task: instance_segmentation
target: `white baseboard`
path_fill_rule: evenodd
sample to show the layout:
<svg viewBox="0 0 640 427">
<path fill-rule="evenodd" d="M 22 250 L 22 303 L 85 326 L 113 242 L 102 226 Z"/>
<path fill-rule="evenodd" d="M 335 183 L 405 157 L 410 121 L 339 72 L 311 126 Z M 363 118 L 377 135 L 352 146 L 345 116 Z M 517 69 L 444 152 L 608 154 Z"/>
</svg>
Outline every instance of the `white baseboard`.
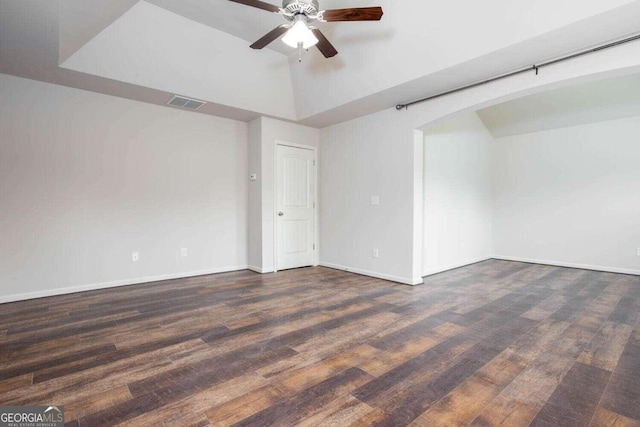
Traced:
<svg viewBox="0 0 640 427">
<path fill-rule="evenodd" d="M 257 273 L 263 274 L 272 273 L 275 271 L 272 269 L 264 269 L 260 267 L 252 266 L 251 265 L 246 268 Z"/>
<path fill-rule="evenodd" d="M 422 278 L 416 279 L 412 279 L 395 276 L 364 270 L 323 262 L 320 262 L 319 266 L 350 272 L 352 273 L 381 279 L 409 285 L 418 285 L 423 283 Z"/>
<path fill-rule="evenodd" d="M 424 277 L 436 274 L 466 266 L 480 262 L 486 261 L 495 257 L 491 256 L 486 256 L 479 258 L 470 260 L 459 263 L 449 265 L 445 267 L 441 267 L 427 270 L 423 272 L 423 277 Z"/>
<path fill-rule="evenodd" d="M 152 276 L 131 279 L 119 280 L 71 287 L 51 289 L 21 294 L 5 295 L 0 295 L 0 304 L 19 301 L 47 297 L 93 290 L 104 289 L 115 287 L 132 285 L 160 281 L 200 276 L 227 272 L 244 270 L 248 269 L 248 265 L 240 266 L 225 267 L 195 271 Z"/>
<path fill-rule="evenodd" d="M 169 274 L 113 281 L 70 287 L 53 289 L 19 294 L 5 295 L 0 295 L 0 304 L 5 303 L 67 294 L 93 290 L 147 283 L 152 282 L 200 276 L 248 269 L 262 274 L 274 272 L 270 270 L 266 270 L 253 266 L 233 266 L 187 272 Z M 640 270 L 594 265 L 582 264 L 499 255 L 494 255 L 489 257 L 485 257 L 460 264 L 426 271 L 423 276 L 428 276 L 490 259 L 494 259 L 564 267 L 582 269 L 640 276 Z M 422 279 L 411 279 L 343 266 L 322 261 L 319 265 L 330 268 L 409 285 L 417 285 L 423 283 Z"/>
<path fill-rule="evenodd" d="M 598 271 L 615 273 L 633 275 L 640 275 L 640 270 L 594 265 L 573 263 L 569 263 L 558 261 L 544 260 L 527 258 L 498 255 L 495 255 L 490 258 L 500 260 L 522 262 L 529 263 L 571 268 L 591 270 Z"/>
</svg>

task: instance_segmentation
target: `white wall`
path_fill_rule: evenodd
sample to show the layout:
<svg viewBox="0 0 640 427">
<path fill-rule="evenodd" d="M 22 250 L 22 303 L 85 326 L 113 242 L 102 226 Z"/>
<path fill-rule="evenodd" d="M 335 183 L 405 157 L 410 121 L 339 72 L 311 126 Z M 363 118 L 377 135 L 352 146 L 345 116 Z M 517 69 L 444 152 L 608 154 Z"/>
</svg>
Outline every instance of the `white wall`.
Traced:
<svg viewBox="0 0 640 427">
<path fill-rule="evenodd" d="M 423 253 L 424 276 L 492 257 L 627 273 L 640 274 L 640 258 L 635 254 L 640 245 L 640 148 L 636 136 L 640 130 L 640 117 L 608 121 L 494 139 L 475 113 L 465 113 L 446 120 L 425 132 L 424 220 Z"/>
<path fill-rule="evenodd" d="M 0 301 L 45 295 L 100 286 L 139 282 L 155 277 L 170 277 L 242 268 L 247 265 L 247 124 L 8 76 L 0 75 L 0 197 Z M 140 262 L 131 262 L 131 251 L 140 251 Z M 188 248 L 188 257 L 180 258 L 180 248 Z"/>
<path fill-rule="evenodd" d="M 415 215 L 417 207 L 422 207 L 421 170 L 417 165 L 415 153 L 415 130 L 459 112 L 476 110 L 523 96 L 548 90 L 566 85 L 620 75 L 640 72 L 640 43 L 634 42 L 616 48 L 546 67 L 537 75 L 529 72 L 419 104 L 399 112 L 392 108 L 322 129 L 320 186 L 321 202 L 321 263 L 375 276 L 416 283 L 415 272 L 421 270 L 423 232 L 421 228 L 422 216 Z M 370 205 L 371 195 L 381 196 L 381 206 L 375 207 Z M 380 258 L 376 260 L 371 257 L 371 248 L 380 248 Z"/>
<path fill-rule="evenodd" d="M 629 118 L 496 139 L 494 154 L 494 187 L 495 195 L 494 248 L 496 257 L 640 274 L 640 258 L 636 254 L 636 248 L 640 248 L 640 144 L 637 139 L 640 132 L 640 117 Z"/>
<path fill-rule="evenodd" d="M 478 115 L 492 135 L 497 138 L 580 125 L 640 115 L 640 73 L 626 76 L 569 86 L 554 90 L 523 97 L 478 111 Z"/>
<path fill-rule="evenodd" d="M 416 183 L 416 174 L 422 175 L 422 161 L 415 162 L 416 158 L 422 159 L 420 152 L 416 152 L 414 129 L 409 125 L 401 126 L 403 115 L 389 110 L 328 128 L 322 129 L 320 184 L 320 194 L 321 264 L 332 267 L 411 284 L 421 281 L 419 269 L 414 272 L 414 227 L 422 223 L 421 213 L 416 221 L 415 208 L 422 208 L 421 203 L 414 203 L 415 185 L 421 186 L 421 179 Z M 371 196 L 379 196 L 380 205 L 371 205 Z M 379 258 L 372 258 L 373 249 L 379 249 Z M 421 133 L 417 143 L 421 149 L 423 142 Z"/>
<path fill-rule="evenodd" d="M 249 181 L 248 188 L 248 264 L 251 269 L 257 272 L 262 272 L 262 180 L 262 119 L 258 118 L 249 123 L 248 139 L 248 174 L 256 174 L 256 181 Z"/>
<path fill-rule="evenodd" d="M 492 194 L 491 153 L 493 138 L 475 113 L 464 113 L 424 131 L 424 203 L 423 218 L 424 222 L 423 237 L 423 276 L 432 274 L 490 258 L 492 254 Z"/>
<path fill-rule="evenodd" d="M 249 216 L 250 266 L 253 270 L 264 273 L 275 271 L 274 235 L 275 231 L 274 203 L 275 199 L 274 187 L 275 181 L 275 145 L 277 141 L 306 145 L 319 148 L 320 144 L 320 130 L 266 117 L 261 117 L 251 122 L 249 126 L 250 132 L 249 174 L 257 174 L 257 180 L 249 183 L 249 202 L 251 210 Z"/>
</svg>

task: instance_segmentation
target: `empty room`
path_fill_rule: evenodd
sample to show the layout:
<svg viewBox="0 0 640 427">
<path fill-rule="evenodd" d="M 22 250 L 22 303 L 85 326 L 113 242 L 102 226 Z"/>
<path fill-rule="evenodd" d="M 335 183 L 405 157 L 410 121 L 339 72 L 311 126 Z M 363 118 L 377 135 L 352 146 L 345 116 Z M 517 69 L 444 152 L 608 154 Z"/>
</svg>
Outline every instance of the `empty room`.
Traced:
<svg viewBox="0 0 640 427">
<path fill-rule="evenodd" d="M 640 0 L 488 1 L 441 2 L 413 0 L 0 0 L 0 426 L 549 426 L 640 426 Z"/>
</svg>

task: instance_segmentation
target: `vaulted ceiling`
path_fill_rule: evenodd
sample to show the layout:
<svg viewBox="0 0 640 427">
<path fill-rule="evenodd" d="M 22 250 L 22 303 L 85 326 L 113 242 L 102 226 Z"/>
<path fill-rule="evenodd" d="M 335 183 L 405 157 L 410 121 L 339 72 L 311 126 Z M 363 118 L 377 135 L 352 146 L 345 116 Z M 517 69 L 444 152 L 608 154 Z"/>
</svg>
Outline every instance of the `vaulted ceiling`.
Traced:
<svg viewBox="0 0 640 427">
<path fill-rule="evenodd" d="M 264 115 L 321 127 L 394 106 L 398 102 L 408 101 L 640 31 L 640 0 L 544 0 L 532 1 L 494 0 L 479 1 L 391 0 L 320 0 L 322 9 L 381 5 L 385 13 L 381 22 L 319 24 L 341 54 L 327 60 L 315 49 L 305 52 L 302 63 L 298 63 L 296 53 L 278 40 L 262 51 L 251 50 L 248 45 L 284 21 L 280 16 L 225 0 L 0 0 L 0 72 L 163 105 L 176 93 L 210 102 L 199 112 L 246 121 Z"/>
<path fill-rule="evenodd" d="M 635 116 L 640 116 L 640 75 L 634 74 L 568 86 L 520 98 L 482 109 L 477 112 L 479 116 L 493 136 L 497 138 L 580 125 Z"/>
</svg>

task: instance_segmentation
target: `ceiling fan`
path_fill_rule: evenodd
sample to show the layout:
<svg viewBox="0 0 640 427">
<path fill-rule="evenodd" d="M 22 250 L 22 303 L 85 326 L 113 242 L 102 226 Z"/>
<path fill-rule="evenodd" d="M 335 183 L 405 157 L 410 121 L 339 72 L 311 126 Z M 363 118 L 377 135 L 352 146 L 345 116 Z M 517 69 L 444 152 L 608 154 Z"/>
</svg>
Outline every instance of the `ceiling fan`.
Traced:
<svg viewBox="0 0 640 427">
<path fill-rule="evenodd" d="M 319 29 L 308 25 L 314 21 L 327 22 L 350 21 L 377 21 L 381 19 L 383 12 L 381 7 L 373 7 L 320 10 L 318 0 L 283 0 L 282 7 L 258 0 L 229 0 L 282 15 L 289 23 L 277 27 L 255 42 L 250 47 L 254 49 L 261 49 L 283 35 L 282 41 L 286 44 L 299 50 L 299 60 L 301 61 L 302 49 L 307 49 L 315 45 L 326 58 L 334 57 L 338 52 Z"/>
</svg>

